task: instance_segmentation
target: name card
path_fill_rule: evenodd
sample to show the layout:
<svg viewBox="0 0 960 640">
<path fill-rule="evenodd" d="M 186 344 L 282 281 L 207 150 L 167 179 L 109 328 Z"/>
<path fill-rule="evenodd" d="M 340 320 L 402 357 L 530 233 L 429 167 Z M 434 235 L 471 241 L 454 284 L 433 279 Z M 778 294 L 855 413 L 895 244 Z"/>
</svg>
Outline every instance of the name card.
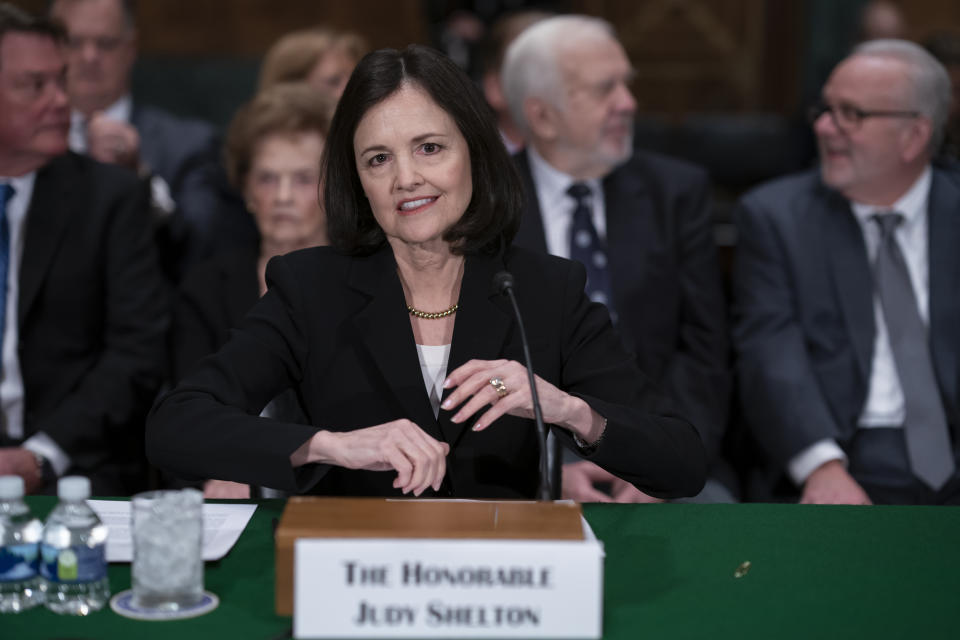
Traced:
<svg viewBox="0 0 960 640">
<path fill-rule="evenodd" d="M 407 539 L 304 539 L 296 540 L 294 548 L 294 637 L 300 639 L 327 638 L 599 638 L 602 633 L 603 549 L 596 539 L 576 541 Z"/>
</svg>

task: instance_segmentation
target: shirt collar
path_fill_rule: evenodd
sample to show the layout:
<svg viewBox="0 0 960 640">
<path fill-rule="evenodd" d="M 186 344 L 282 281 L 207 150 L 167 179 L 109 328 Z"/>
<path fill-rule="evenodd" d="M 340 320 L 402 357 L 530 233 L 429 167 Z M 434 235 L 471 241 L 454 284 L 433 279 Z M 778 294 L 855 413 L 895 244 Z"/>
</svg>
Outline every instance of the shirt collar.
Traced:
<svg viewBox="0 0 960 640">
<path fill-rule="evenodd" d="M 862 225 L 868 223 L 871 216 L 877 213 L 894 211 L 904 216 L 903 226 L 911 226 L 924 215 L 927 209 L 930 189 L 932 181 L 932 171 L 929 164 L 909 189 L 894 203 L 890 206 L 882 206 L 872 205 L 851 201 L 851 208 Z"/>
<path fill-rule="evenodd" d="M 132 99 L 130 94 L 126 94 L 120 98 L 101 111 L 108 119 L 129 123 L 132 115 Z M 71 122 L 83 124 L 86 119 L 79 111 L 73 110 L 71 114 Z"/>
<path fill-rule="evenodd" d="M 14 189 L 14 198 L 25 194 L 32 193 L 34 183 L 37 171 L 35 170 L 20 176 L 14 177 L 8 177 L 0 176 L 0 184 L 10 184 Z"/>
<path fill-rule="evenodd" d="M 527 145 L 527 151 L 534 183 L 540 192 L 549 195 L 549 203 L 554 204 L 566 201 L 569 205 L 573 201 L 566 192 L 573 183 L 580 182 L 586 184 L 595 196 L 601 190 L 601 181 L 597 179 L 584 180 L 578 181 L 573 177 L 555 168 L 536 151 L 533 145 Z M 550 207 L 552 211 L 557 207 Z"/>
</svg>

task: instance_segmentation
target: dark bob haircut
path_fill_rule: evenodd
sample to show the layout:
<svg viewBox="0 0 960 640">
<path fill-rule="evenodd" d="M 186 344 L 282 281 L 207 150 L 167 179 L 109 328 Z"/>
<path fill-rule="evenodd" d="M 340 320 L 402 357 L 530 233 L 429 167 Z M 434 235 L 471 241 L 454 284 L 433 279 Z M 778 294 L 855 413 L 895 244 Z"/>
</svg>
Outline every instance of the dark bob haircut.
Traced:
<svg viewBox="0 0 960 640">
<path fill-rule="evenodd" d="M 360 121 L 370 109 L 406 85 L 422 88 L 453 120 L 467 143 L 471 165 L 472 198 L 461 218 L 445 231 L 443 238 L 457 255 L 492 254 L 505 250 L 516 234 L 523 205 L 523 190 L 518 173 L 503 144 L 489 108 L 469 78 L 443 54 L 424 46 L 412 45 L 403 50 L 385 49 L 368 53 L 354 70 L 336 109 L 324 152 L 321 171 L 324 181 L 324 196 L 329 240 L 337 250 L 350 255 L 366 255 L 380 248 L 386 241 L 385 235 L 375 219 L 360 182 L 354 152 L 354 135 Z"/>
</svg>

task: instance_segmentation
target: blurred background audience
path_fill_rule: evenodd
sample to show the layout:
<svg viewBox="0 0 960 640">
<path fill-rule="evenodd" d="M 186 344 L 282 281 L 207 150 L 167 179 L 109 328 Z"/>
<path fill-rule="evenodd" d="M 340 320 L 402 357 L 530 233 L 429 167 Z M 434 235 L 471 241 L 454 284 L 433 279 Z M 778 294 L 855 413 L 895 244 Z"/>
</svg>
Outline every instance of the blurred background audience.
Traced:
<svg viewBox="0 0 960 640">
<path fill-rule="evenodd" d="M 258 251 L 242 248 L 217 255 L 191 271 L 183 281 L 174 308 L 171 342 L 174 379 L 179 379 L 202 357 L 216 351 L 226 342 L 229 332 L 266 291 L 265 268 L 271 257 L 299 249 L 326 244 L 326 220 L 320 204 L 319 187 L 320 160 L 334 105 L 331 99 L 304 83 L 274 84 L 239 109 L 228 131 L 226 142 L 226 162 L 231 184 L 242 194 L 247 210 L 255 221 L 260 238 Z M 287 391 L 264 408 L 264 415 L 295 421 L 304 421 L 294 391 Z M 205 484 L 206 496 L 228 498 L 249 497 L 248 487 L 234 483 L 212 480 Z"/>
<path fill-rule="evenodd" d="M 284 0 L 283 12 L 271 0 L 208 0 L 18 0 L 12 4 L 36 15 L 52 15 L 66 26 L 71 150 L 126 169 L 143 186 L 160 264 L 171 286 L 179 287 L 170 342 L 170 377 L 174 379 L 225 340 L 229 329 L 263 292 L 263 265 L 270 256 L 325 241 L 316 167 L 330 115 L 357 61 L 369 50 L 418 42 L 443 50 L 481 86 L 497 119 L 505 145 L 513 152 L 523 149 L 527 135 L 510 114 L 500 81 L 506 47 L 527 27 L 556 13 L 592 14 L 611 23 L 633 73 L 626 87 L 635 100 L 632 116 L 634 158 L 669 156 L 703 168 L 710 206 L 705 233 L 712 236 L 725 293 L 730 294 L 730 273 L 739 240 L 732 213 L 739 198 L 758 184 L 813 167 L 817 162 L 816 140 L 805 113 L 818 100 L 830 73 L 856 43 L 877 38 L 902 38 L 923 44 L 946 68 L 953 81 L 953 100 L 942 146 L 931 151 L 934 162 L 956 170 L 960 163 L 960 4 L 950 0 L 730 0 L 610 0 L 601 4 L 580 0 L 407 0 L 336 3 Z M 743 424 L 743 390 L 733 389 L 720 453 L 734 465 L 741 481 L 763 457 Z M 651 184 L 667 184 L 686 170 L 676 169 Z M 742 487 L 730 487 L 732 495 L 763 499 Z"/>
</svg>

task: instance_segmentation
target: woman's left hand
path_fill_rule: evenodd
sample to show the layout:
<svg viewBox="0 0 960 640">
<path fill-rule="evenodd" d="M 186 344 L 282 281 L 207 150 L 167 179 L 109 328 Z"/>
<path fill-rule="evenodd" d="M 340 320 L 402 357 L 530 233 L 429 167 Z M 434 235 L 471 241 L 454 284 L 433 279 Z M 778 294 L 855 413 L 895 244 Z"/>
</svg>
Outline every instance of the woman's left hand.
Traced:
<svg viewBox="0 0 960 640">
<path fill-rule="evenodd" d="M 491 405 L 476 421 L 473 427 L 473 431 L 482 431 L 504 414 L 528 418 L 534 418 L 532 397 L 526 368 L 520 363 L 510 360 L 471 360 L 449 374 L 444 383 L 444 388 L 455 389 L 441 405 L 443 409 L 450 410 L 463 404 L 450 420 L 456 423 L 463 422 L 486 406 Z M 545 423 L 553 424 L 569 429 L 589 443 L 600 436 L 593 433 L 597 416 L 583 400 L 566 393 L 535 375 L 536 385 Z"/>
</svg>

